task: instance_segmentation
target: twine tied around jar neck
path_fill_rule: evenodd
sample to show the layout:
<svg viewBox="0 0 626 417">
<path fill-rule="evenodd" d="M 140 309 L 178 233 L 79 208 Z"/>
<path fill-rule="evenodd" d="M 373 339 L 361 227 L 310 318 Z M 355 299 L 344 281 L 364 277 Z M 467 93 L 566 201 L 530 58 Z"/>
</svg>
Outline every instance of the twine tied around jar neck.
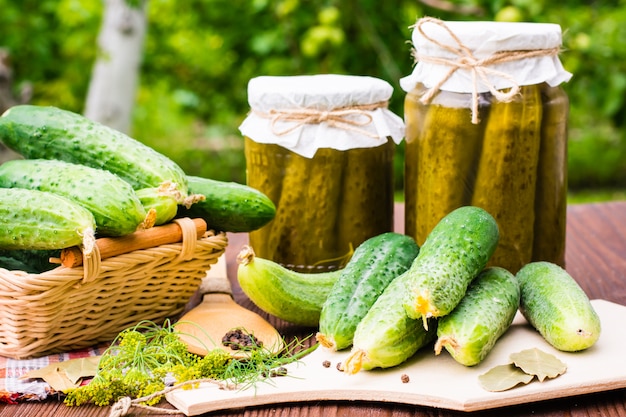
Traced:
<svg viewBox="0 0 626 417">
<path fill-rule="evenodd" d="M 370 124 L 373 122 L 373 116 L 368 112 L 381 108 L 385 108 L 389 105 L 386 101 L 365 105 L 356 105 L 328 110 L 322 110 L 306 108 L 271 110 L 267 113 L 256 111 L 253 112 L 260 116 L 271 120 L 270 124 L 273 133 L 278 136 L 282 136 L 292 132 L 302 126 L 309 124 L 318 124 L 324 122 L 333 127 L 355 132 L 373 138 L 380 138 L 378 134 L 373 133 L 361 128 Z M 277 122 L 290 122 L 294 124 L 284 129 L 278 129 Z"/>
<path fill-rule="evenodd" d="M 499 51 L 486 58 L 477 59 L 472 52 L 452 31 L 442 20 L 426 17 L 420 19 L 414 26 L 424 38 L 442 48 L 458 56 L 457 60 L 424 55 L 414 50 L 413 54 L 416 61 L 428 62 L 450 67 L 449 71 L 440 79 L 438 83 L 429 89 L 421 98 L 421 103 L 428 104 L 446 81 L 459 69 L 465 69 L 471 71 L 472 81 L 472 124 L 479 124 L 478 111 L 478 86 L 479 80 L 488 88 L 490 93 L 498 100 L 502 102 L 511 102 L 520 90 L 520 86 L 512 76 L 504 72 L 490 68 L 491 65 L 514 61 L 523 59 L 558 55 L 560 47 L 544 49 L 528 50 Z M 440 26 L 445 29 L 455 42 L 457 46 L 444 44 L 430 37 L 424 32 L 423 25 L 427 23 L 432 23 Z M 507 79 L 513 85 L 508 91 L 498 90 L 488 78 L 488 74 Z"/>
</svg>

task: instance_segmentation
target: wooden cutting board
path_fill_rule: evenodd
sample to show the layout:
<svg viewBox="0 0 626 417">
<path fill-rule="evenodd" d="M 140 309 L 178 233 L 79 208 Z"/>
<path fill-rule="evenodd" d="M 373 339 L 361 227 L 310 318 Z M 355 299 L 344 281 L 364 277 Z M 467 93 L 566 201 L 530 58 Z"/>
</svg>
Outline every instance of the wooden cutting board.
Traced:
<svg viewBox="0 0 626 417">
<path fill-rule="evenodd" d="M 615 389 L 626 388 L 626 356 L 623 351 L 626 344 L 626 307 L 603 300 L 592 300 L 593 304 L 602 321 L 602 333 L 598 342 L 590 349 L 576 353 L 561 352 L 551 347 L 538 333 L 533 330 L 519 313 L 510 329 L 497 343 L 494 349 L 482 363 L 475 367 L 468 368 L 456 362 L 445 352 L 436 357 L 430 347 L 422 349 L 412 359 L 401 366 L 385 370 L 363 371 L 351 376 L 336 370 L 336 364 L 346 358 L 350 352 L 334 353 L 320 347 L 299 362 L 287 366 L 289 376 L 274 378 L 268 383 L 262 383 L 245 390 L 222 390 L 211 384 L 201 385 L 198 389 L 173 391 L 166 396 L 167 400 L 186 415 L 191 416 L 213 411 L 291 402 L 346 401 L 375 401 L 427 406 L 464 411 L 474 411 Z M 568 366 L 566 373 L 552 380 L 537 381 L 502 392 L 488 392 L 479 385 L 478 376 L 495 366 L 507 363 L 509 355 L 529 348 L 537 348 L 555 355 Z M 409 376 L 409 382 L 402 383 L 402 375 Z M 331 367 L 323 367 L 323 361 L 331 361 Z"/>
</svg>

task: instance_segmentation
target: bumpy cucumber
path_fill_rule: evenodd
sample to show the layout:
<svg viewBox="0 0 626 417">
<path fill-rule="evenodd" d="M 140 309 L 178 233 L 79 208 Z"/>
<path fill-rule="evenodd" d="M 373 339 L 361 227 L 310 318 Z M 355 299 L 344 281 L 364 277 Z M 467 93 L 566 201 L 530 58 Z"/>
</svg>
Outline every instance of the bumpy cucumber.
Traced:
<svg viewBox="0 0 626 417">
<path fill-rule="evenodd" d="M 429 234 L 412 266 L 407 272 L 408 277 L 404 305 L 408 315 L 413 318 L 422 317 L 426 326 L 426 318 L 444 316 L 450 313 L 462 299 L 470 283 L 484 268 L 496 248 L 500 236 L 496 220 L 485 210 L 472 206 L 465 206 L 454 210 L 445 216 L 433 229 Z"/>
<path fill-rule="evenodd" d="M 122 236 L 136 231 L 143 223 L 146 217 L 146 212 L 130 184 L 108 171 L 58 160 L 32 159 L 6 161 L 0 167 L 0 187 L 9 188 L 24 188 L 51 192 L 66 197 L 86 208 L 95 216 L 97 234 L 103 236 Z"/>
<path fill-rule="evenodd" d="M 319 328 L 316 338 L 324 346 L 333 350 L 341 350 L 351 346 L 355 330 L 358 324 L 391 281 L 399 276 L 409 268 L 419 251 L 418 244 L 410 237 L 399 233 L 388 232 L 368 239 L 358 246 L 347 265 L 341 271 L 338 279 L 323 306 L 320 317 Z"/>
<path fill-rule="evenodd" d="M 521 268 L 516 275 L 520 285 L 521 295 L 520 310 L 529 323 L 555 348 L 564 351 L 578 351 L 586 349 L 594 345 L 601 335 L 601 322 L 590 301 L 586 294 L 578 284 L 564 269 L 557 265 L 549 262 L 532 262 Z"/>
<path fill-rule="evenodd" d="M 444 347 L 456 361 L 466 366 L 474 366 L 481 362 L 493 348 L 498 339 L 508 330 L 518 310 L 520 302 L 520 290 L 518 282 L 513 274 L 501 267 L 490 267 L 482 271 L 470 284 L 464 297 L 452 312 L 438 320 L 437 341 L 435 345 L 435 352 L 438 356 Z"/>
<path fill-rule="evenodd" d="M 266 195 L 252 187 L 234 182 L 226 182 L 194 176 L 187 176 L 189 193 L 204 196 L 204 199 L 195 203 L 188 208 L 180 205 L 178 215 L 184 217 L 198 217 L 204 219 L 207 223 L 208 227 L 215 230 L 231 232 L 250 232 L 263 226 L 273 219 L 276 213 L 276 208 L 273 202 Z"/>
<path fill-rule="evenodd" d="M 0 249 L 60 249 L 83 244 L 85 254 L 91 253 L 95 240 L 95 219 L 91 212 L 74 202 L 64 197 L 51 193 L 37 190 L 0 188 Z"/>
<path fill-rule="evenodd" d="M 170 191 L 168 186 L 166 184 L 165 186 L 140 189 L 136 190 L 136 194 L 144 208 L 148 212 L 154 213 L 154 225 L 157 226 L 167 223 L 177 216 L 178 208 L 178 202 L 177 193 Z"/>
<path fill-rule="evenodd" d="M 387 368 L 399 365 L 415 354 L 420 349 L 432 341 L 436 336 L 437 319 L 428 319 L 428 326 L 423 326 L 422 321 L 413 319 L 408 316 L 403 308 L 401 300 L 405 290 L 407 276 L 406 272 L 390 283 L 357 326 L 353 340 L 353 346 L 349 356 L 342 364 L 343 371 L 349 374 L 354 374 L 362 370 L 370 370 L 376 368 Z"/>
<path fill-rule="evenodd" d="M 29 105 L 18 105 L 10 108 L 0 118 L 0 139 L 6 146 L 29 159 L 58 159 L 108 170 L 130 183 L 134 189 L 157 187 L 162 183 L 169 182 L 175 185 L 184 199 L 188 193 L 185 173 L 175 162 L 148 146 L 112 128 L 90 120 L 79 114 L 53 107 Z"/>
<path fill-rule="evenodd" d="M 307 326 L 318 326 L 322 307 L 339 276 L 340 270 L 311 274 L 300 273 L 287 269 L 272 261 L 262 258 L 256 257 L 253 250 L 250 246 L 245 246 L 237 256 L 238 268 L 237 278 L 243 291 L 251 301 L 264 311 L 286 321 L 296 324 Z"/>
</svg>

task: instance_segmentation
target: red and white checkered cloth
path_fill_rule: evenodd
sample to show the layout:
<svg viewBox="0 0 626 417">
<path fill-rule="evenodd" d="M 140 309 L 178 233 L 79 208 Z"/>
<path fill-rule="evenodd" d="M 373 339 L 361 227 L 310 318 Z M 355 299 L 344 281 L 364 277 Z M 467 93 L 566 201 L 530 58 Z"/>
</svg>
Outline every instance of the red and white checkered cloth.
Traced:
<svg viewBox="0 0 626 417">
<path fill-rule="evenodd" d="M 38 379 L 20 379 L 20 377 L 31 371 L 43 368 L 51 364 L 66 361 L 71 359 L 75 359 L 101 355 L 109 345 L 104 345 L 71 352 L 55 354 L 37 358 L 31 359 L 18 360 L 0 356 L 0 403 L 6 403 L 13 404 L 27 400 L 42 400 L 55 393 L 48 384 L 42 380 Z"/>
</svg>

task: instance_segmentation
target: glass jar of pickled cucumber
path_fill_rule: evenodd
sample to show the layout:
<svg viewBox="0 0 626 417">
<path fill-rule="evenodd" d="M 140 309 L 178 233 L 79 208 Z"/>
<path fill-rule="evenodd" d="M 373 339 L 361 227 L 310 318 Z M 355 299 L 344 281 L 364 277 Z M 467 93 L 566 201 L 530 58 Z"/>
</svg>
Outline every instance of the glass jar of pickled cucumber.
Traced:
<svg viewBox="0 0 626 417">
<path fill-rule="evenodd" d="M 393 89 L 386 81 L 371 77 L 328 74 L 305 76 L 264 76 L 251 79 L 248 86 L 249 114 L 239 128 L 244 138 L 248 185 L 266 194 L 276 204 L 276 216 L 272 221 L 248 236 L 257 256 L 274 261 L 292 270 L 305 273 L 330 271 L 343 268 L 357 246 L 367 239 L 393 229 L 393 162 L 395 147 L 404 137 L 404 120 L 389 110 L 388 105 Z"/>
<path fill-rule="evenodd" d="M 412 37 L 416 65 L 412 74 L 400 80 L 406 93 L 404 114 L 406 126 L 405 181 L 405 232 L 422 244 L 434 226 L 449 212 L 460 206 L 471 205 L 482 207 L 496 218 L 500 232 L 499 244 L 489 264 L 501 266 L 515 273 L 527 262 L 545 260 L 564 266 L 567 183 L 567 128 L 569 100 L 561 85 L 572 77 L 564 70 L 558 57 L 561 44 L 561 28 L 553 24 L 487 22 L 446 22 L 425 17 L 417 21 Z"/>
</svg>

